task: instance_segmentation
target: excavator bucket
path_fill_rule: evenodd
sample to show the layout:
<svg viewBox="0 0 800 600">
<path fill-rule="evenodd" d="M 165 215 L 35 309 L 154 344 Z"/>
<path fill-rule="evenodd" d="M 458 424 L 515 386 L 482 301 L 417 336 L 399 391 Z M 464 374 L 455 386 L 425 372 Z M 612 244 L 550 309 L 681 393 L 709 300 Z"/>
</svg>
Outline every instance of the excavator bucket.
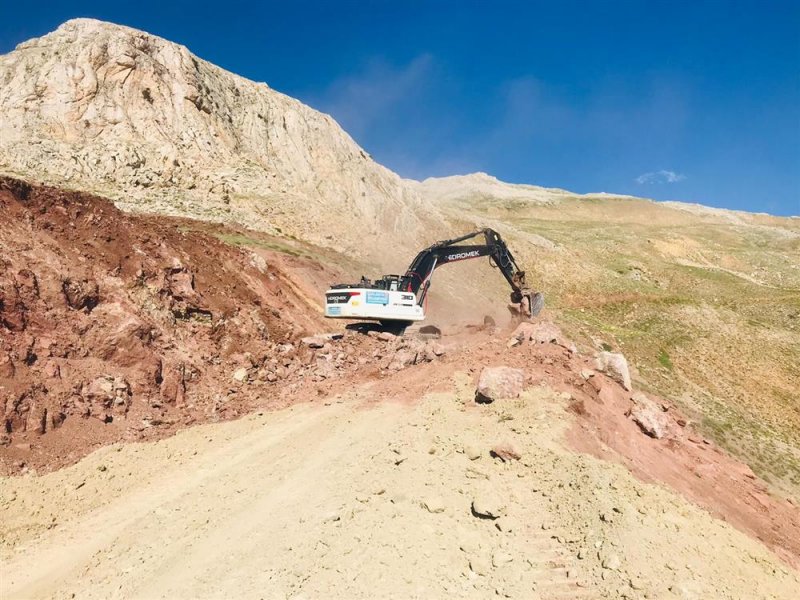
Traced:
<svg viewBox="0 0 800 600">
<path fill-rule="evenodd" d="M 511 298 L 511 302 L 508 306 L 510 312 L 515 316 L 523 320 L 535 317 L 540 313 L 544 305 L 544 298 L 541 293 L 525 290 L 518 293 L 512 293 Z"/>
</svg>

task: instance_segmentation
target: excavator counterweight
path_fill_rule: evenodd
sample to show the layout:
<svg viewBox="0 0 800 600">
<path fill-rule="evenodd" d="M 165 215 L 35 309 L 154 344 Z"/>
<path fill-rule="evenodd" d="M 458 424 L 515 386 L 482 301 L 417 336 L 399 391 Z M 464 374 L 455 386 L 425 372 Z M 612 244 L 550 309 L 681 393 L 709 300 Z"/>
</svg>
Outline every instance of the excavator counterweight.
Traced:
<svg viewBox="0 0 800 600">
<path fill-rule="evenodd" d="M 519 269 L 510 250 L 496 231 L 487 228 L 475 231 L 453 239 L 440 241 L 419 252 L 403 275 L 385 275 L 380 279 L 372 281 L 364 277 L 358 283 L 333 285 L 326 293 L 325 317 L 361 320 L 376 320 L 387 325 L 401 326 L 425 319 L 424 302 L 431 284 L 432 275 L 437 268 L 450 263 L 486 256 L 501 272 L 511 288 L 511 311 L 524 318 L 535 316 L 543 307 L 543 295 L 535 293 L 527 287 L 525 272 Z M 467 240 L 483 236 L 480 244 L 461 244 Z"/>
</svg>

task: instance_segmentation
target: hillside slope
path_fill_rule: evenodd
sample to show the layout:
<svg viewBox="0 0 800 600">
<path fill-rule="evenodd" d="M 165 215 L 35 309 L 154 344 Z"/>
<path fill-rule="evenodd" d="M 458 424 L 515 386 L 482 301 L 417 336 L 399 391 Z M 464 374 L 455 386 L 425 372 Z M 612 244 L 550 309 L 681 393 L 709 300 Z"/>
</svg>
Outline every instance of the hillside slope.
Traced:
<svg viewBox="0 0 800 600">
<path fill-rule="evenodd" d="M 750 463 L 758 472 L 793 496 L 800 495 L 800 324 L 800 220 L 605 194 L 578 195 L 558 190 L 505 184 L 481 174 L 421 182 L 419 192 L 464 229 L 480 223 L 500 230 L 529 272 L 529 280 L 545 292 L 548 306 L 576 339 L 595 348 L 609 347 L 623 351 L 637 368 L 640 384 L 679 401 L 693 415 L 705 432 Z M 503 287 L 486 285 L 486 278 L 474 277 L 475 286 L 501 306 Z M 432 301 L 431 313 L 447 307 Z"/>
</svg>

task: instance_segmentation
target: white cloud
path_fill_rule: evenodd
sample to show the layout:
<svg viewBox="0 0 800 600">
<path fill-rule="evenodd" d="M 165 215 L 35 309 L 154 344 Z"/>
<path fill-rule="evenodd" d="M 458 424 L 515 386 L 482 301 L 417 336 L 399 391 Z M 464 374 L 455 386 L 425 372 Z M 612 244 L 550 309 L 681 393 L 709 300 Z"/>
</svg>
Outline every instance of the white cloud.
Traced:
<svg viewBox="0 0 800 600">
<path fill-rule="evenodd" d="M 372 59 L 361 72 L 335 80 L 313 104 L 332 115 L 350 134 L 357 138 L 382 121 L 388 116 L 413 104 L 415 100 L 429 84 L 433 77 L 434 63 L 432 56 L 428 54 L 421 54 L 405 65 L 398 67 L 378 58 Z"/>
<path fill-rule="evenodd" d="M 638 176 L 635 180 L 638 184 L 653 184 L 676 183 L 686 179 L 685 175 L 668 170 L 660 170 L 658 171 L 645 173 Z"/>
</svg>

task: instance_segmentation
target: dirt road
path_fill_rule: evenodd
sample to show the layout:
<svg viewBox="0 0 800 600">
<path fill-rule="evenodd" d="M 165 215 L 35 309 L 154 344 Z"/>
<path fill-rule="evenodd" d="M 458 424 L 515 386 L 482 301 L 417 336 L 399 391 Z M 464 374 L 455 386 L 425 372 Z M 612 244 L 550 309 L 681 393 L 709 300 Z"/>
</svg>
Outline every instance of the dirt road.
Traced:
<svg viewBox="0 0 800 600">
<path fill-rule="evenodd" d="M 243 598 L 466 597 L 573 598 L 583 597 L 674 598 L 796 598 L 800 593 L 798 575 L 758 543 L 662 487 L 636 481 L 624 467 L 568 451 L 561 441 L 568 421 L 564 397 L 545 387 L 533 387 L 518 399 L 485 406 L 472 403 L 473 383 L 465 373 L 456 373 L 447 391 L 430 394 L 414 406 L 391 401 L 374 404 L 374 384 L 361 385 L 348 394 L 221 424 L 199 426 L 159 442 L 105 447 L 73 466 L 44 476 L 3 479 L 1 501 L 3 529 L 1 597 L 5 598 Z M 505 443 L 521 455 L 521 460 L 491 458 L 490 448 Z M 483 519 L 474 510 L 499 516 Z"/>
</svg>

